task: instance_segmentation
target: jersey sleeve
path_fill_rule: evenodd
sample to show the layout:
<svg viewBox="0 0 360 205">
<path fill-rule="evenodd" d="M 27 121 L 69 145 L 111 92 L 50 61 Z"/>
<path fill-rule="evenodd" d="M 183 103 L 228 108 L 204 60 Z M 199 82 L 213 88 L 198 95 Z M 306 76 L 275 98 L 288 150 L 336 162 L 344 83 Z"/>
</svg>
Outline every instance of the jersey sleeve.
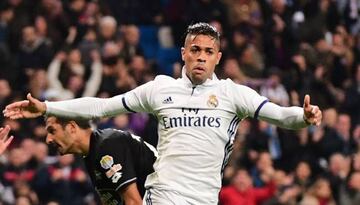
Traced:
<svg viewBox="0 0 360 205">
<path fill-rule="evenodd" d="M 155 82 L 155 80 L 139 86 L 132 90 L 124 94 L 122 101 L 123 106 L 130 112 L 145 112 L 152 113 L 153 109 L 152 102 L 151 104 L 152 99 L 151 99 Z"/>
<path fill-rule="evenodd" d="M 258 116 L 259 112 L 264 104 L 268 102 L 268 99 L 265 97 L 260 95 L 254 90 L 248 87 L 241 85 L 233 83 L 235 82 L 229 81 L 232 99 L 235 106 L 236 112 L 239 116 L 245 117 L 249 116 L 255 118 L 259 117 Z"/>
<path fill-rule="evenodd" d="M 120 137 L 112 138 L 103 141 L 99 148 L 99 154 L 98 152 L 97 162 L 102 175 L 106 182 L 107 188 L 118 191 L 122 189 L 131 183 L 136 182 L 137 178 L 135 169 L 134 160 L 130 150 L 129 139 L 128 141 L 129 136 L 122 132 Z"/>
<path fill-rule="evenodd" d="M 282 107 L 275 104 L 271 102 L 265 97 L 260 95 L 254 90 L 248 87 L 229 82 L 231 86 L 231 91 L 233 98 L 234 106 L 235 104 L 237 114 L 243 117 L 249 116 L 258 119 L 263 120 L 276 125 L 283 128 L 292 129 L 299 129 L 307 126 L 303 118 L 303 109 L 300 107 Z"/>
<path fill-rule="evenodd" d="M 104 98 L 86 97 L 69 100 L 60 101 L 54 102 L 45 102 L 47 108 L 46 115 L 50 115 L 69 118 L 92 119 L 96 118 L 105 117 L 115 116 L 122 113 L 131 112 L 152 112 L 152 107 L 150 104 L 154 82 L 155 81 L 151 81 L 123 94 L 119 95 L 109 98 Z"/>
</svg>

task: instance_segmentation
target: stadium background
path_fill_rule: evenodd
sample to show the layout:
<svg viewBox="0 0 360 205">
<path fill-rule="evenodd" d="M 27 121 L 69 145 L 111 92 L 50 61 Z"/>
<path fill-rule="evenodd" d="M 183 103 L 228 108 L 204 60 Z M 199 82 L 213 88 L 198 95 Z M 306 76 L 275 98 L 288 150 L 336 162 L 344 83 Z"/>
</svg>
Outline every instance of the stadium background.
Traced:
<svg viewBox="0 0 360 205">
<path fill-rule="evenodd" d="M 186 25 L 200 21 L 209 22 L 221 32 L 222 60 L 216 71 L 220 78 L 230 78 L 236 82 L 250 86 L 274 102 L 284 106 L 302 105 L 303 97 L 306 93 L 310 94 L 312 103 L 318 105 L 323 111 L 323 122 L 321 127 L 311 127 L 297 131 L 281 130 L 266 123 L 247 119 L 242 122 L 238 131 L 232 158 L 224 173 L 224 187 L 244 187 L 251 191 L 262 187 L 268 190 L 266 197 L 252 199 L 259 204 L 310 204 L 311 199 L 315 199 L 316 204 L 360 204 L 360 111 L 360 1 L 354 0 L 146 0 L 1 0 L 0 5 L 0 107 L 2 111 L 9 102 L 23 99 L 29 93 L 42 100 L 59 100 L 85 96 L 107 97 L 125 92 L 152 79 L 159 73 L 179 77 L 182 65 L 180 52 Z M 70 155 L 59 157 L 44 142 L 46 134 L 43 119 L 11 121 L 0 116 L 1 126 L 10 125 L 15 139 L 10 148 L 0 159 L 0 204 L 34 205 L 41 204 L 98 204 L 97 198 L 79 159 Z M 111 127 L 132 131 L 154 145 L 157 140 L 155 117 L 144 114 L 129 114 L 93 122 L 100 128 Z M 235 177 L 239 168 L 245 169 L 252 178 Z M 269 183 L 261 177 L 270 173 L 272 177 Z"/>
</svg>

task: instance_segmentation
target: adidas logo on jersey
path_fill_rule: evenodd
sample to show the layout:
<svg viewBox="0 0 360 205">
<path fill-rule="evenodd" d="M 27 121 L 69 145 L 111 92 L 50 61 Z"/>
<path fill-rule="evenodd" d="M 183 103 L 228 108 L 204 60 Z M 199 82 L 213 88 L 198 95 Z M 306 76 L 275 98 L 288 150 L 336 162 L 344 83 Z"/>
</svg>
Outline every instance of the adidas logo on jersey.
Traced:
<svg viewBox="0 0 360 205">
<path fill-rule="evenodd" d="M 173 102 L 171 96 L 170 96 L 164 100 L 163 101 L 162 103 L 165 104 L 172 104 Z"/>
</svg>

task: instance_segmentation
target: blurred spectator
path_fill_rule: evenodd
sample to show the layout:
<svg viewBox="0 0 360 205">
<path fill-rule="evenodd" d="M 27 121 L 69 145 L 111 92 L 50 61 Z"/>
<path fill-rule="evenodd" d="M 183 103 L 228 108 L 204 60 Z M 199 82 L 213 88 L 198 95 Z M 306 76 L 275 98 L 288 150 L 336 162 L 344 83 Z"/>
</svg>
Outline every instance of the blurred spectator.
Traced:
<svg viewBox="0 0 360 205">
<path fill-rule="evenodd" d="M 45 70 L 41 69 L 42 70 L 36 70 L 29 74 L 29 81 L 28 86 L 25 91 L 28 93 L 32 93 L 33 96 L 36 96 L 42 99 L 44 99 L 44 96 L 47 89 L 49 80 L 47 78 L 47 74 Z"/>
<path fill-rule="evenodd" d="M 151 75 L 152 73 L 144 57 L 140 55 L 134 55 L 131 59 L 129 63 L 129 74 L 133 76 L 135 81 L 136 81 L 137 85 L 141 85 L 142 84 L 149 81 L 154 78 L 154 75 Z"/>
<path fill-rule="evenodd" d="M 46 68 L 50 62 L 53 54 L 52 46 L 37 34 L 34 26 L 25 26 L 22 30 L 22 40 L 20 45 L 20 49 L 18 55 L 19 63 L 19 68 L 24 72 L 28 73 L 30 70 L 42 68 Z"/>
<path fill-rule="evenodd" d="M 126 63 L 131 62 L 132 58 L 137 55 L 143 55 L 143 51 L 139 44 L 140 34 L 140 32 L 138 26 L 134 25 L 126 25 L 128 26 L 123 26 L 121 30 L 122 31 L 123 41 L 123 45 L 124 43 L 121 53 L 122 57 L 124 58 Z"/>
<path fill-rule="evenodd" d="M 305 194 L 303 199 L 301 200 L 300 205 L 336 205 L 336 202 L 334 201 L 332 193 L 330 187 L 329 181 L 324 178 L 318 178 L 314 183 L 309 189 L 307 193 Z"/>
<path fill-rule="evenodd" d="M 294 49 L 295 39 L 292 30 L 292 11 L 286 4 L 286 0 L 270 0 L 270 12 L 266 12 L 264 18 L 264 31 L 267 35 L 263 35 L 264 45 L 264 51 L 267 58 L 265 59 L 266 67 L 275 66 L 283 70 L 289 66 L 290 62 L 290 57 L 292 49 Z"/>
<path fill-rule="evenodd" d="M 253 28 L 251 29 L 256 29 L 262 26 L 262 14 L 261 12 L 259 3 L 257 1 L 245 0 L 239 0 L 241 1 L 233 0 L 225 0 L 225 2 L 228 8 L 229 12 L 228 18 L 231 26 L 234 26 L 242 24 L 251 26 Z"/>
<path fill-rule="evenodd" d="M 344 205 L 355 205 L 360 203 L 360 172 L 358 171 L 357 171 L 350 174 L 348 181 L 345 182 L 341 185 L 340 194 L 339 204 Z"/>
<path fill-rule="evenodd" d="M 289 106 L 289 96 L 283 85 L 281 81 L 281 74 L 279 69 L 277 68 L 271 68 L 269 71 L 269 75 L 267 80 L 265 83 L 265 85 L 261 86 L 260 90 L 260 94 L 268 98 L 270 101 L 283 106 Z"/>
<path fill-rule="evenodd" d="M 85 73 L 86 71 L 84 66 L 81 62 L 81 52 L 77 49 L 73 49 L 67 57 L 65 53 L 60 52 L 56 56 L 52 62 L 49 67 L 48 75 L 49 87 L 51 91 L 57 93 L 57 99 L 71 99 L 77 96 L 88 97 L 95 96 L 99 88 L 101 82 L 102 70 L 102 65 L 100 60 L 100 56 L 98 52 L 94 50 L 91 54 L 92 60 L 93 62 L 91 66 L 91 74 L 88 80 L 85 82 Z M 66 82 L 61 82 L 60 75 L 61 77 L 61 65 L 66 59 L 65 68 L 62 69 L 64 73 L 68 75 L 66 80 L 63 80 Z"/>
<path fill-rule="evenodd" d="M 106 42 L 113 41 L 117 42 L 119 35 L 117 22 L 114 17 L 110 16 L 105 16 L 99 19 L 99 37 L 98 41 L 100 42 L 100 45 L 104 45 Z"/>
<path fill-rule="evenodd" d="M 14 186 L 14 191 L 16 199 L 15 204 L 24 204 L 29 203 L 27 204 L 35 205 L 39 204 L 38 196 L 37 195 L 31 188 L 29 184 L 24 181 L 20 181 L 22 180 L 18 181 L 17 181 Z"/>
<path fill-rule="evenodd" d="M 225 187 L 221 189 L 219 197 L 220 197 L 220 204 L 225 205 L 241 204 L 254 205 L 259 204 L 263 201 L 273 196 L 275 191 L 275 184 L 271 180 L 273 176 L 267 176 L 267 185 L 261 188 L 256 188 L 252 186 L 252 180 L 246 169 L 240 169 L 236 170 L 230 186 Z"/>
<path fill-rule="evenodd" d="M 27 164 L 28 163 L 30 158 L 24 155 L 27 153 L 22 149 L 20 148 L 15 148 L 10 150 L 9 157 L 9 162 L 5 167 L 2 176 L 2 181 L 5 186 L 12 186 L 17 182 L 15 181 L 22 180 L 28 182 L 32 180 L 35 173 L 34 170 L 28 167 Z"/>
<path fill-rule="evenodd" d="M 40 193 L 39 198 L 41 203 L 46 203 L 52 200 L 58 201 L 61 204 L 67 204 L 71 205 L 84 204 L 85 196 L 92 194 L 91 184 L 85 172 L 82 167 L 76 165 L 75 160 L 73 155 L 66 155 L 59 157 L 58 163 L 49 166 L 42 169 L 38 170 L 34 183 L 34 187 L 37 192 Z M 61 189 L 61 192 L 57 191 Z"/>
<path fill-rule="evenodd" d="M 80 51 L 82 58 L 82 62 L 83 62 L 85 67 L 87 67 L 91 66 L 92 60 L 91 53 L 96 50 L 97 51 L 101 50 L 100 49 L 100 44 L 98 41 L 98 36 L 95 29 L 90 27 L 86 32 L 83 39 L 81 41 L 78 46 L 78 48 Z"/>
<path fill-rule="evenodd" d="M 337 99 L 334 87 L 329 82 L 327 78 L 326 80 L 327 73 L 326 69 L 323 65 L 319 64 L 321 65 L 317 65 L 314 71 L 313 75 L 309 84 L 309 87 L 305 88 L 305 89 L 309 90 L 310 94 L 313 96 L 312 100 L 318 103 L 322 107 L 325 109 L 331 107 L 335 107 Z"/>
<path fill-rule="evenodd" d="M 247 131 L 249 132 L 245 132 L 244 141 L 244 153 L 241 157 L 242 161 L 241 162 L 243 166 L 245 166 L 250 169 L 250 168 L 254 166 L 261 152 L 268 152 L 269 148 L 269 143 L 268 141 L 270 138 L 269 134 L 265 132 L 266 127 L 267 125 L 266 123 L 262 123 L 262 121 L 252 121 L 248 120 L 246 124 L 250 124 L 250 130 Z"/>
<path fill-rule="evenodd" d="M 337 26 L 335 33 L 332 34 L 332 44 L 331 51 L 334 57 L 332 66 L 328 68 L 331 82 L 336 88 L 344 88 L 346 83 L 348 83 L 347 80 L 350 79 L 352 66 L 354 62 L 354 57 L 349 44 L 347 43 L 348 34 L 343 26 Z"/>
<path fill-rule="evenodd" d="M 9 29 L 9 25 L 14 16 L 14 10 L 9 3 L 5 2 L 2 2 L 0 5 L 0 42 L 5 43 L 9 40 L 9 36 L 10 32 Z"/>
<path fill-rule="evenodd" d="M 344 110 L 351 116 L 352 127 L 353 127 L 357 124 L 360 124 L 360 97 L 360 65 L 359 63 L 356 67 L 353 79 L 352 78 L 351 85 L 346 90 L 345 95 L 345 99 L 343 105 Z"/>
<path fill-rule="evenodd" d="M 300 161 L 296 167 L 295 169 L 294 178 L 294 183 L 299 186 L 301 194 L 303 195 L 313 182 L 314 178 L 313 180 L 312 171 L 310 165 L 305 161 Z"/>
<path fill-rule="evenodd" d="M 350 159 L 342 155 L 343 154 L 335 153 L 337 154 L 333 154 L 329 160 L 329 165 L 328 170 L 324 175 L 327 179 L 329 181 L 331 190 L 333 197 L 336 201 L 337 202 L 339 202 L 339 192 L 341 185 L 346 179 L 351 170 Z"/>
<path fill-rule="evenodd" d="M 294 183 L 293 177 L 289 175 L 287 175 L 284 171 L 280 170 L 276 170 L 274 177 L 274 179 L 276 186 L 276 192 L 275 196 L 268 200 L 263 203 L 263 205 L 296 205 L 297 203 L 297 199 L 301 193 L 301 189 L 297 186 Z"/>
<path fill-rule="evenodd" d="M 223 69 L 224 69 L 223 77 L 232 79 L 234 82 L 241 83 L 245 83 L 248 78 L 242 71 L 236 59 L 234 58 L 229 57 L 224 60 L 224 65 Z"/>
<path fill-rule="evenodd" d="M 357 145 L 353 136 L 351 132 L 351 123 L 349 115 L 345 114 L 339 114 L 336 121 L 335 129 L 331 129 L 331 127 L 326 127 L 330 129 L 321 130 L 325 128 L 319 128 L 319 132 L 314 132 L 314 137 L 318 139 L 317 147 L 322 156 L 328 159 L 330 155 L 331 155 L 337 152 L 341 153 L 344 155 L 349 156 L 357 151 Z"/>
<path fill-rule="evenodd" d="M 261 187 L 265 186 L 268 181 L 267 182 L 267 177 L 273 175 L 275 170 L 273 166 L 273 161 L 272 161 L 270 153 L 266 152 L 261 152 L 260 154 L 259 152 L 258 158 L 256 162 L 254 167 L 251 169 L 250 173 L 255 187 Z"/>
<path fill-rule="evenodd" d="M 347 30 L 351 32 L 353 34 L 358 34 L 360 30 L 360 23 L 359 18 L 360 14 L 359 9 L 359 5 L 360 3 L 357 1 L 352 0 L 348 0 L 347 2 L 346 0 L 346 4 L 342 14 L 344 15 L 345 24 L 347 28 Z"/>
</svg>

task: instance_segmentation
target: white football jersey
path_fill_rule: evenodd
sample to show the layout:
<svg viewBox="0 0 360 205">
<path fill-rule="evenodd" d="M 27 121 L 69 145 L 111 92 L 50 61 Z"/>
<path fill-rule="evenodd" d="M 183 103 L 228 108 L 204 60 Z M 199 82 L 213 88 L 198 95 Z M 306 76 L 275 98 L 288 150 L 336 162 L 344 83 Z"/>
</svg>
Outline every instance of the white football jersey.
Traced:
<svg viewBox="0 0 360 205">
<path fill-rule="evenodd" d="M 176 79 L 166 76 L 159 76 L 152 81 L 124 94 L 122 100 L 123 106 L 130 112 L 146 112 L 154 114 L 159 122 L 158 126 L 159 140 L 157 147 L 159 155 L 154 165 L 155 172 L 148 176 L 145 186 L 174 191 L 185 197 L 190 204 L 217 204 L 223 169 L 233 148 L 233 143 L 236 131 L 241 120 L 247 116 L 256 117 L 261 107 L 267 100 L 252 89 L 235 83 L 230 80 L 218 80 L 214 74 L 212 80 L 208 79 L 204 84 L 195 86 L 191 82 L 183 72 L 183 78 Z"/>
</svg>

